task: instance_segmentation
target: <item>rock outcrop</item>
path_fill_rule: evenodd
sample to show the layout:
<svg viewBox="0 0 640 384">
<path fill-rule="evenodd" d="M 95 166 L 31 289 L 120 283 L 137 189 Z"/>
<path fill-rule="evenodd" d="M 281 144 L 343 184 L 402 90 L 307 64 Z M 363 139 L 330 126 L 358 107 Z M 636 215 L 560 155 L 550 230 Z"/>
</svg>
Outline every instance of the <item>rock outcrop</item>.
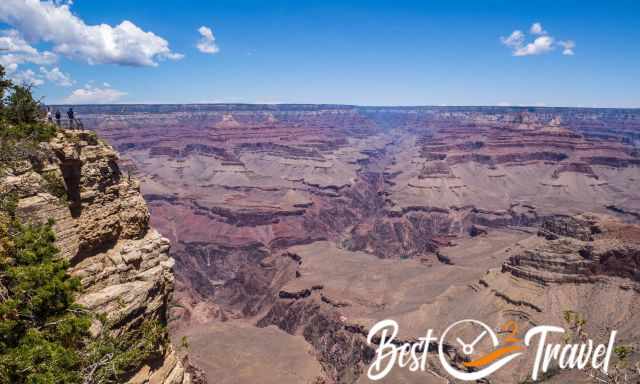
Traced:
<svg viewBox="0 0 640 384">
<path fill-rule="evenodd" d="M 625 224 L 606 216 L 582 214 L 574 217 L 553 217 L 544 221 L 540 228 L 539 235 L 545 239 L 538 245 L 528 248 L 517 254 L 510 257 L 503 265 L 503 271 L 524 279 L 537 282 L 541 285 L 571 283 L 576 284 L 606 281 L 613 277 L 629 280 L 628 287 L 638 290 L 636 284 L 640 282 L 640 228 L 636 225 Z"/>
<path fill-rule="evenodd" d="M 107 316 L 111 332 L 117 335 L 140 326 L 144 320 L 155 319 L 166 325 L 168 308 L 174 284 L 173 268 L 174 261 L 169 254 L 169 241 L 149 226 L 149 214 L 137 181 L 121 173 L 116 152 L 92 132 L 62 131 L 47 143 L 42 143 L 39 152 L 41 157 L 35 168 L 26 163 L 13 168 L 0 181 L 2 192 L 13 192 L 18 198 L 16 214 L 24 222 L 45 222 L 49 219 L 55 219 L 54 232 L 61 257 L 70 261 L 70 273 L 81 280 L 83 290 L 77 301 L 87 309 Z M 157 357 L 140 367 L 138 372 L 131 372 L 130 383 L 179 384 L 193 383 L 191 370 L 183 356 L 170 345 L 156 353 Z"/>
</svg>

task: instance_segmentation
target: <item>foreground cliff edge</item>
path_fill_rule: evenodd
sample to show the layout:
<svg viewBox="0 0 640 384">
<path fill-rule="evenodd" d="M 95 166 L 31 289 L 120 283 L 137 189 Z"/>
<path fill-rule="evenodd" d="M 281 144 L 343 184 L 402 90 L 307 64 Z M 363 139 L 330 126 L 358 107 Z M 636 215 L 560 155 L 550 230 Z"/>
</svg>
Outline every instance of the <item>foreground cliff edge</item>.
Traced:
<svg viewBox="0 0 640 384">
<path fill-rule="evenodd" d="M 140 359 L 125 363 L 126 369 L 108 382 L 183 384 L 204 381 L 193 368 L 188 368 L 186 357 L 169 343 L 166 327 L 168 306 L 174 283 L 173 269 L 174 261 L 169 255 L 169 241 L 148 225 L 149 213 L 136 181 L 122 174 L 118 166 L 116 152 L 92 132 L 57 130 L 48 140 L 37 143 L 31 148 L 37 156 L 27 153 L 24 160 L 9 157 L 10 164 L 3 162 L 0 189 L 3 195 L 13 197 L 12 215 L 22 223 L 42 224 L 53 221 L 57 257 L 66 260 L 69 266 L 68 273 L 80 281 L 82 288 L 75 301 L 95 316 L 89 332 L 96 338 L 105 333 L 104 326 L 111 337 L 117 338 L 123 335 L 145 335 L 143 327 L 156 323 L 154 344 L 145 344 L 145 353 Z M 92 374 L 100 366 L 98 362 L 82 375 Z M 2 334 L 2 344 L 13 335 Z M 3 322 L 10 316 L 5 313 L 1 313 Z M 3 293 L 0 303 L 4 303 L 7 298 Z M 112 354 L 104 356 L 104 362 L 108 361 Z"/>
</svg>

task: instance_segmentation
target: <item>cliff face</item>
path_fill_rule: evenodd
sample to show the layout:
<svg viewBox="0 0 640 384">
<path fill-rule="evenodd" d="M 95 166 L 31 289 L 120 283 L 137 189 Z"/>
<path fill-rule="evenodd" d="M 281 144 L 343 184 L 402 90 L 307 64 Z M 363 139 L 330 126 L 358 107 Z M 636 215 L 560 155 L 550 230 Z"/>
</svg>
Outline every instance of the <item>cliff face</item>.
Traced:
<svg viewBox="0 0 640 384">
<path fill-rule="evenodd" d="M 174 283 L 173 270 L 174 261 L 169 255 L 169 241 L 149 226 L 149 213 L 136 181 L 122 174 L 117 164 L 118 156 L 110 146 L 99 140 L 94 133 L 65 131 L 43 145 L 38 172 L 28 163 L 17 165 L 0 182 L 3 191 L 11 191 L 18 196 L 17 216 L 24 221 L 41 222 L 53 217 L 56 240 L 61 256 L 70 261 L 70 273 L 80 278 L 84 290 L 77 301 L 90 310 L 107 316 L 112 331 L 117 335 L 140 326 L 144 320 L 155 319 L 166 325 L 166 314 Z M 156 354 L 160 357 L 140 367 L 130 378 L 130 383 L 149 383 L 184 384 L 193 382 L 191 373 L 187 372 L 182 360 L 172 346 L 168 345 Z"/>
</svg>

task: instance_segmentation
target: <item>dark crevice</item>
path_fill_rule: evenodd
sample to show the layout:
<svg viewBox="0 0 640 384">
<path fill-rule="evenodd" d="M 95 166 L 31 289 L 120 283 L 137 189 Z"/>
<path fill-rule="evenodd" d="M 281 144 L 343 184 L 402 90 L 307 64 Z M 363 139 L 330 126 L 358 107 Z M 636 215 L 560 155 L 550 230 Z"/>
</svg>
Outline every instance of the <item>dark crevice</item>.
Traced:
<svg viewBox="0 0 640 384">
<path fill-rule="evenodd" d="M 80 160 L 69 159 L 63 161 L 60 166 L 61 171 L 65 182 L 70 211 L 73 218 L 76 218 L 80 216 L 82 208 L 81 204 L 80 189 L 81 170 L 82 164 Z"/>
</svg>

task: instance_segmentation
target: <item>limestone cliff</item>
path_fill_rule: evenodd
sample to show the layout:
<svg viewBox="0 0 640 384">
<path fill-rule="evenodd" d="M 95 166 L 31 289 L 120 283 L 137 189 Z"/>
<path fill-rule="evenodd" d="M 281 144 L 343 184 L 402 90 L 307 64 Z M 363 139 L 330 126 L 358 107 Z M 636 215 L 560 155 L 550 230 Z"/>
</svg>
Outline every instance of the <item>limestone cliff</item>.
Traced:
<svg viewBox="0 0 640 384">
<path fill-rule="evenodd" d="M 169 255 L 169 241 L 149 226 L 149 214 L 137 182 L 122 174 L 118 166 L 118 155 L 110 146 L 99 140 L 93 132 L 62 131 L 47 143 L 40 144 L 38 160 L 14 165 L 0 181 L 1 190 L 13 192 L 18 198 L 16 214 L 23 221 L 43 222 L 51 218 L 55 220 L 54 230 L 60 255 L 70 261 L 70 273 L 80 278 L 83 288 L 78 302 L 90 310 L 107 316 L 113 332 L 117 335 L 140 326 L 143 320 L 154 319 L 166 324 L 166 315 L 174 284 L 173 267 L 174 261 Z M 194 378 L 194 373 L 171 345 L 167 345 L 155 355 L 159 357 L 147 362 L 129 375 L 129 383 L 185 384 L 201 381 Z"/>
</svg>

